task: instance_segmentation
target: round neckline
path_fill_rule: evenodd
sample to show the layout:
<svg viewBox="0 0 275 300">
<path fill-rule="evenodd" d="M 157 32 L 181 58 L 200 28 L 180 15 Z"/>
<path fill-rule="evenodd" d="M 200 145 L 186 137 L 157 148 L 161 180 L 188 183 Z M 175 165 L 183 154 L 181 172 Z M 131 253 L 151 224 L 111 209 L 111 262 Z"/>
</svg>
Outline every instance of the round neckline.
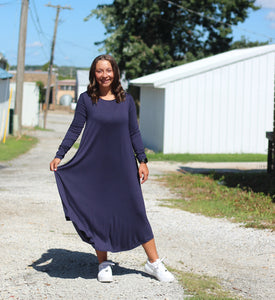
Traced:
<svg viewBox="0 0 275 300">
<path fill-rule="evenodd" d="M 102 101 L 111 102 L 116 100 L 117 99 L 108 100 L 100 98 L 98 99 L 101 99 Z"/>
</svg>

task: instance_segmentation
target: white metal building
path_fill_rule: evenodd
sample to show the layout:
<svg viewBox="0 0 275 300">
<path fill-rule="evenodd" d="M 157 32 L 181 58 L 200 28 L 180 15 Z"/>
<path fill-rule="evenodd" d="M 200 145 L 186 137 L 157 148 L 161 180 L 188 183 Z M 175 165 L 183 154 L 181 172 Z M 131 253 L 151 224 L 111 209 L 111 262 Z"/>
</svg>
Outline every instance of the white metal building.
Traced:
<svg viewBox="0 0 275 300">
<path fill-rule="evenodd" d="M 77 101 L 81 93 L 85 92 L 89 83 L 89 71 L 87 70 L 77 70 L 76 73 L 76 101 Z"/>
<path fill-rule="evenodd" d="M 266 131 L 273 131 L 274 79 L 274 66 L 275 44 L 252 48 L 234 50 L 169 69 L 132 80 L 130 83 L 140 87 L 140 127 L 145 146 L 151 149 L 165 153 L 267 153 Z"/>
<path fill-rule="evenodd" d="M 8 118 L 9 99 L 10 91 L 9 80 L 12 76 L 12 75 L 8 73 L 8 72 L 1 68 L 0 69 L 0 142 L 3 138 L 5 129 L 6 129 L 6 133 L 8 136 L 8 126 L 5 125 L 8 123 L 7 116 Z"/>
<path fill-rule="evenodd" d="M 22 113 L 22 125 L 24 126 L 31 127 L 38 126 L 39 124 L 39 90 L 35 82 L 24 82 L 23 91 Z M 16 83 L 11 83 L 10 86 L 13 90 L 12 94 L 11 109 L 14 109 L 15 103 L 15 101 Z"/>
</svg>

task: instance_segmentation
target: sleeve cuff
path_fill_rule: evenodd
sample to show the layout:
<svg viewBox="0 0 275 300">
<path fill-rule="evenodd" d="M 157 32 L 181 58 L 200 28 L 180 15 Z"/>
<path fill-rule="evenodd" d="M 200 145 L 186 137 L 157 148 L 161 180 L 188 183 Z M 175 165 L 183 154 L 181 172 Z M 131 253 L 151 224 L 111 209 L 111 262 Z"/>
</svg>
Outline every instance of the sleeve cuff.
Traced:
<svg viewBox="0 0 275 300">
<path fill-rule="evenodd" d="M 148 163 L 148 160 L 146 156 L 145 158 L 139 159 L 138 158 L 139 163 L 143 163 L 141 162 L 145 163 Z"/>
</svg>

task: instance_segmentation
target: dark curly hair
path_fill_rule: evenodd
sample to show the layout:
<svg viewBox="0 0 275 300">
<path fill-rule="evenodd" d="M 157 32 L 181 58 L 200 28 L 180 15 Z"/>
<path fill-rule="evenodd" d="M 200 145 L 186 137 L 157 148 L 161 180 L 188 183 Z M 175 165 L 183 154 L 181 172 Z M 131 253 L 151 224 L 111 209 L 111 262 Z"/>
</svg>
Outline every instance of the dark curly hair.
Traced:
<svg viewBox="0 0 275 300">
<path fill-rule="evenodd" d="M 109 61 L 112 67 L 114 75 L 114 79 L 111 86 L 112 92 L 115 96 L 116 102 L 118 103 L 124 101 L 125 101 L 125 96 L 126 98 L 125 92 L 122 87 L 120 81 L 120 73 L 119 68 L 115 60 L 111 55 L 105 54 L 99 56 L 95 58 L 91 65 L 89 73 L 89 79 L 90 83 L 87 87 L 87 91 L 88 95 L 92 98 L 93 103 L 98 103 L 97 102 L 99 98 L 99 88 L 98 84 L 96 80 L 95 73 L 96 65 L 100 60 L 104 60 Z"/>
</svg>

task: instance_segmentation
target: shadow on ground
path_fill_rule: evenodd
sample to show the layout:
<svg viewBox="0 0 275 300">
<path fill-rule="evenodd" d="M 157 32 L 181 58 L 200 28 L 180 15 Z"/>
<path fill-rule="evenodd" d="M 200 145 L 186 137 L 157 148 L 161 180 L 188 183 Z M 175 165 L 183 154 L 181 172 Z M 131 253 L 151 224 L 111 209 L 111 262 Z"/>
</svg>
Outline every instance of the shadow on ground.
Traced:
<svg viewBox="0 0 275 300">
<path fill-rule="evenodd" d="M 222 169 L 208 168 L 196 168 L 181 166 L 178 170 L 179 172 L 184 173 L 200 174 L 219 173 L 217 174 L 226 173 L 240 173 L 244 174 L 249 173 L 264 173 L 268 172 L 264 169 L 258 169 L 242 170 L 226 168 Z"/>
<path fill-rule="evenodd" d="M 97 278 L 98 268 L 98 264 L 97 257 L 91 253 L 87 253 L 62 249 L 50 249 L 45 253 L 43 253 L 41 257 L 30 265 L 29 266 L 40 272 L 46 272 L 49 276 L 53 277 L 64 278 L 70 278 L 72 279 L 80 277 L 86 279 L 92 279 Z M 140 274 L 143 276 L 149 276 L 144 272 L 133 269 L 121 267 L 116 262 L 113 268 L 113 275 Z"/>
<path fill-rule="evenodd" d="M 178 169 L 178 171 L 184 174 L 188 173 L 195 174 L 200 174 L 211 177 L 220 184 L 224 185 L 228 187 L 238 187 L 244 190 L 248 191 L 252 191 L 256 193 L 263 193 L 270 196 L 272 198 L 272 202 L 275 202 L 275 178 L 274 174 L 270 174 L 265 170 L 247 170 L 225 169 L 207 169 L 199 168 L 183 167 L 183 166 Z"/>
</svg>

